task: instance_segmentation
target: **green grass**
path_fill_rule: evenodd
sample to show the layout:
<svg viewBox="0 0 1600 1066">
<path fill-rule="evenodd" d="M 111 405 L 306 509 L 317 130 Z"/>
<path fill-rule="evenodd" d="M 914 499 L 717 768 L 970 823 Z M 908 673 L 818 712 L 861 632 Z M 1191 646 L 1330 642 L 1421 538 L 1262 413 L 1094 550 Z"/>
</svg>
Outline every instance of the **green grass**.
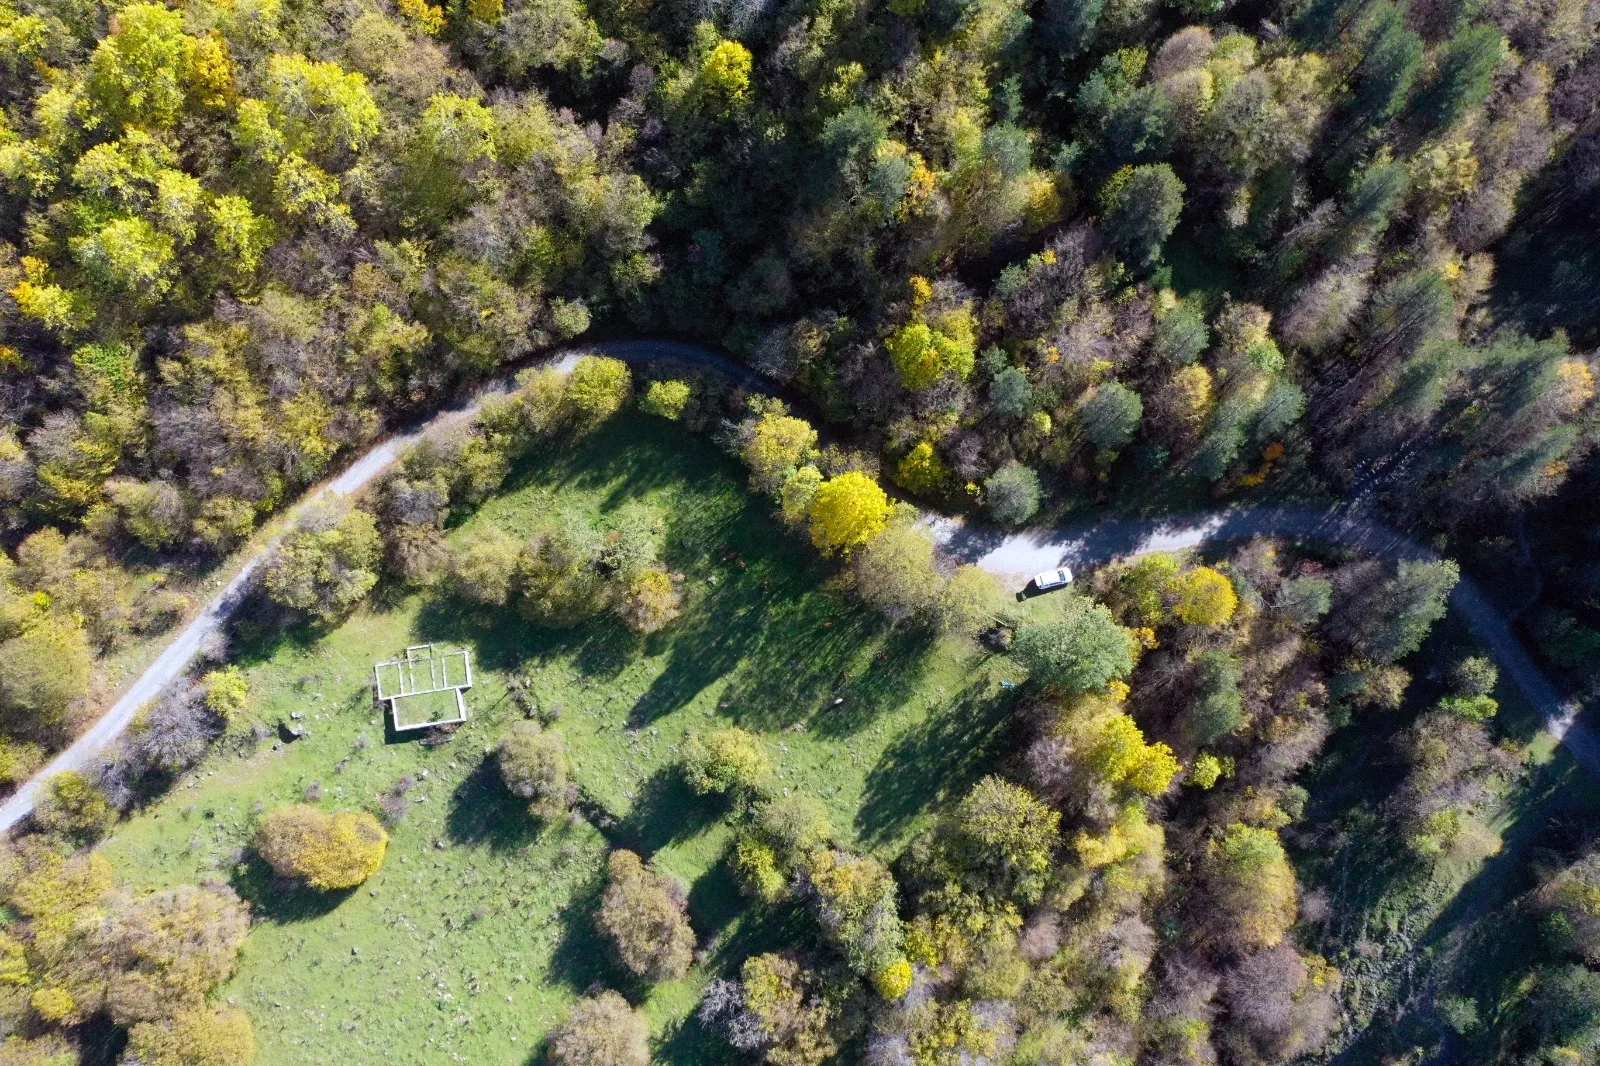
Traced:
<svg viewBox="0 0 1600 1066">
<path fill-rule="evenodd" d="M 679 1023 L 693 1008 L 705 981 L 765 947 L 793 937 L 808 919 L 791 908 L 752 913 L 737 895 L 722 858 L 731 837 L 722 805 L 690 795 L 671 767 L 685 731 L 731 722 L 762 733 L 778 767 L 778 788 L 810 791 L 827 802 L 843 840 L 892 857 L 941 804 L 960 794 L 1010 742 L 1012 665 L 965 644 L 885 628 L 829 582 L 833 571 L 767 517 L 767 506 L 744 491 L 741 472 L 711 446 L 666 423 L 628 415 L 576 448 L 539 455 L 452 535 L 489 523 L 524 533 L 549 512 L 577 507 L 601 514 L 640 500 L 663 511 L 667 563 L 685 575 L 685 613 L 664 633 L 641 639 L 605 618 L 565 632 L 533 627 L 508 610 L 469 609 L 442 598 L 410 597 L 361 613 L 321 639 L 285 639 L 246 658 L 253 707 L 214 753 L 158 804 L 123 825 L 102 849 L 129 883 L 141 889 L 209 878 L 231 879 L 262 919 L 245 944 L 238 975 L 217 993 L 251 1013 L 265 1066 L 525 1062 L 574 998 L 596 981 L 621 989 L 649 1012 L 663 1062 L 705 1063 L 715 1054 Z M 256 814 L 320 786 L 322 807 L 369 807 L 406 774 L 419 779 L 381 871 L 353 893 L 328 896 L 282 891 L 245 851 Z M 707 961 L 683 981 L 646 991 L 610 966 L 591 926 L 607 845 L 635 847 L 683 881 Z M 467 723 L 449 744 L 432 750 L 388 730 L 369 688 L 373 665 L 412 644 L 435 641 L 472 649 L 475 673 Z M 542 828 L 506 795 L 485 752 L 522 712 L 507 690 L 516 673 L 546 711 L 558 707 L 588 819 Z M 240 738 L 252 721 L 302 725 L 303 739 L 250 747 Z"/>
</svg>

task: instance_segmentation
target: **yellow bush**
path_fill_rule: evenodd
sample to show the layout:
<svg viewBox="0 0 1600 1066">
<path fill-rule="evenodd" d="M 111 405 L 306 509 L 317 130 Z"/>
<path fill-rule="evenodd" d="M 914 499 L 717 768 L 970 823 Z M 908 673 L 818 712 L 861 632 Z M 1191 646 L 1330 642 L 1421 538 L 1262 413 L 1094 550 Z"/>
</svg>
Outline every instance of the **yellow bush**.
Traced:
<svg viewBox="0 0 1600 1066">
<path fill-rule="evenodd" d="M 898 1000 L 910 990 L 912 982 L 912 969 L 908 960 L 901 958 L 878 971 L 872 976 L 873 984 L 881 996 L 887 1000 Z"/>
<path fill-rule="evenodd" d="M 1216 626 L 1226 624 L 1232 617 L 1238 605 L 1238 600 L 1232 584 L 1225 575 L 1209 567 L 1198 567 L 1177 578 L 1173 585 L 1175 600 L 1172 613 L 1180 620 L 1191 625 Z"/>
<path fill-rule="evenodd" d="M 329 815 L 310 805 L 294 805 L 274 810 L 263 819 L 257 837 L 257 848 L 263 859 L 279 874 L 304 881 L 310 887 L 322 890 L 346 889 L 361 884 L 381 867 L 388 841 L 387 834 L 371 814 L 346 810 Z"/>
<path fill-rule="evenodd" d="M 31 997 L 30 1004 L 40 1017 L 49 1022 L 59 1022 L 72 1014 L 76 1005 L 73 996 L 64 988 L 51 986 L 37 989 Z"/>
</svg>

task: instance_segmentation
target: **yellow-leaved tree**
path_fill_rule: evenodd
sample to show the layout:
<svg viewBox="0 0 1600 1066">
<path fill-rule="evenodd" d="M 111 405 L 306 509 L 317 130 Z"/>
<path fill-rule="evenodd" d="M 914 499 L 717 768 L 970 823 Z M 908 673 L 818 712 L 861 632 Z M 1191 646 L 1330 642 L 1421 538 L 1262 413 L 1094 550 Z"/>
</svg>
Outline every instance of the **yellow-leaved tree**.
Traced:
<svg viewBox="0 0 1600 1066">
<path fill-rule="evenodd" d="M 816 547 L 827 555 L 837 552 L 847 553 L 867 543 L 887 525 L 890 509 L 888 497 L 873 478 L 859 471 L 849 471 L 823 482 L 817 490 L 809 514 L 811 538 Z"/>
<path fill-rule="evenodd" d="M 292 805 L 273 810 L 262 820 L 255 843 L 259 854 L 278 874 L 299 880 L 318 890 L 348 889 L 362 883 L 381 867 L 388 841 L 387 834 L 370 813 L 345 810 L 330 815 L 310 805 Z"/>
</svg>

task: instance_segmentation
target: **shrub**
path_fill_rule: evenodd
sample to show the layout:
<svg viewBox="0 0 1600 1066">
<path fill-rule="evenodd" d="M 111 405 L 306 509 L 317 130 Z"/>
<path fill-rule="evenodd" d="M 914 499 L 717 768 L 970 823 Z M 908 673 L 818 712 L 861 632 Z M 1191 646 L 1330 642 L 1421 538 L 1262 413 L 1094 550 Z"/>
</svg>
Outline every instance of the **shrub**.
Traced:
<svg viewBox="0 0 1600 1066">
<path fill-rule="evenodd" d="M 497 765 L 508 790 L 514 795 L 529 802 L 529 810 L 536 817 L 549 820 L 560 816 L 567 811 L 569 767 L 565 745 L 559 733 L 543 729 L 535 721 L 517 722 L 502 739 L 497 750 Z"/>
<path fill-rule="evenodd" d="M 126 1061 L 136 1062 L 143 1066 L 248 1066 L 255 1061 L 256 1051 L 252 1027 L 248 1017 L 241 1009 L 223 1008 L 215 1011 L 204 1009 L 179 1014 L 168 1020 L 139 1023 L 130 1030 Z"/>
<path fill-rule="evenodd" d="M 225 720 L 242 711 L 246 705 L 250 686 L 238 666 L 227 666 L 209 672 L 202 678 L 201 685 L 205 691 L 204 702 L 207 708 Z"/>
<path fill-rule="evenodd" d="M 297 611 L 320 623 L 329 623 L 342 617 L 356 606 L 375 585 L 382 545 L 372 514 L 355 508 L 336 520 L 326 513 L 311 517 L 305 525 L 287 534 L 266 564 L 262 583 L 272 601 Z"/>
<path fill-rule="evenodd" d="M 623 361 L 607 357 L 585 356 L 579 359 L 571 374 L 565 395 L 574 412 L 578 428 L 584 431 L 594 428 L 618 412 L 626 402 L 631 388 L 631 373 Z"/>
<path fill-rule="evenodd" d="M 644 866 L 638 855 L 626 850 L 613 851 L 608 864 L 609 878 L 596 918 L 597 925 L 612 943 L 619 962 L 635 975 L 649 981 L 674 980 L 685 975 L 691 963 L 695 939 L 680 902 L 668 891 L 668 881 Z"/>
<path fill-rule="evenodd" d="M 549 1038 L 548 1058 L 552 1066 L 649 1066 L 650 1059 L 647 1041 L 647 1027 L 643 1018 L 617 993 L 608 990 L 580 1000 L 573 1007 L 566 1021 L 553 1030 Z"/>
<path fill-rule="evenodd" d="M 691 732 L 683 742 L 681 757 L 685 779 L 692 789 L 700 794 L 727 793 L 737 789 L 755 790 L 760 788 L 772 774 L 773 768 L 771 760 L 759 738 L 737 727 L 728 727 L 703 735 Z"/>
<path fill-rule="evenodd" d="M 0 738 L 0 785 L 17 785 L 31 777 L 44 763 L 45 751 L 37 745 Z"/>
<path fill-rule="evenodd" d="M 493 526 L 463 538 L 450 552 L 450 588 L 456 596 L 476 603 L 498 606 L 506 604 L 518 569 L 523 546 L 515 538 Z"/>
<path fill-rule="evenodd" d="M 389 837 L 375 818 L 366 812 L 342 811 L 329 815 L 309 805 L 292 805 L 271 811 L 261 822 L 255 844 L 261 857 L 281 876 L 294 878 L 317 890 L 335 890 L 356 887 L 377 871 L 382 864 Z"/>
<path fill-rule="evenodd" d="M 677 380 L 659 380 L 651 383 L 639 404 L 639 409 L 646 413 L 671 420 L 677 420 L 681 417 L 691 398 L 691 388 L 688 383 Z"/>
<path fill-rule="evenodd" d="M 1004 525 L 1019 526 L 1037 513 L 1040 501 L 1040 485 L 1038 476 L 1031 468 L 1012 461 L 983 482 L 986 506 L 994 519 Z"/>
<path fill-rule="evenodd" d="M 115 814 L 104 793 L 78 771 L 67 770 L 52 776 L 48 781 L 33 814 L 35 822 L 46 832 L 55 833 L 85 842 L 95 840 L 107 830 L 115 819 Z"/>
<path fill-rule="evenodd" d="M 618 614 L 627 626 L 637 632 L 648 634 L 658 632 L 679 616 L 683 596 L 669 573 L 662 568 L 650 568 L 641 572 L 628 583 L 627 591 L 618 608 Z"/>
<path fill-rule="evenodd" d="M 740 836 L 734 846 L 731 865 L 735 879 L 745 894 L 761 902 L 770 903 L 784 897 L 788 886 L 788 879 L 780 868 L 778 856 L 772 847 L 754 834 L 746 833 Z"/>
</svg>

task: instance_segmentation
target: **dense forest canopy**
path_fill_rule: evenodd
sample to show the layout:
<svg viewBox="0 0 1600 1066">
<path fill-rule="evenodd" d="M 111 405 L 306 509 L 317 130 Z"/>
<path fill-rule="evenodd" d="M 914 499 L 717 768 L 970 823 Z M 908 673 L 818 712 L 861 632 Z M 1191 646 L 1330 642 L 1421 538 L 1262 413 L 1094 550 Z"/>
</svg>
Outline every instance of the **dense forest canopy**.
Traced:
<svg viewBox="0 0 1600 1066">
<path fill-rule="evenodd" d="M 998 591 L 975 568 L 939 571 L 932 542 L 897 498 L 1011 527 L 1152 487 L 1175 498 L 1357 500 L 1445 549 L 1483 541 L 1476 563 L 1510 559 L 1526 512 L 1558 516 L 1531 620 L 1547 661 L 1592 684 L 1600 667 L 1595 261 L 1587 240 L 1600 206 L 1600 14 L 1579 0 L 524 0 L 0 1 L 0 701 L 0 781 L 24 780 L 82 717 L 100 658 L 170 626 L 194 606 L 172 575 L 202 573 L 380 434 L 551 347 L 596 333 L 684 335 L 729 351 L 814 410 L 813 424 L 774 400 L 715 397 L 681 379 L 633 382 L 620 362 L 587 359 L 569 378 L 533 372 L 452 451 L 415 451 L 363 509 L 316 516 L 275 554 L 262 579 L 271 602 L 319 625 L 339 620 L 384 579 L 562 626 L 610 614 L 638 635 L 669 628 L 686 603 L 648 515 L 542 525 L 530 542 L 492 531 L 449 545 L 447 524 L 483 501 L 537 442 L 594 432 L 636 392 L 641 411 L 715 431 L 778 509 L 888 622 L 971 638 L 995 620 Z M 685 741 L 685 780 L 735 806 L 734 874 L 756 904 L 802 903 L 817 921 L 816 952 L 757 954 L 707 992 L 697 1024 L 775 1066 L 810 1066 L 849 1048 L 873 1063 L 1276 1063 L 1315 1051 L 1339 1026 L 1341 974 L 1295 932 L 1329 901 L 1302 900 L 1281 834 L 1306 811 L 1297 775 L 1355 712 L 1401 708 L 1417 652 L 1460 576 L 1452 561 L 1317 560 L 1257 542 L 1213 563 L 1159 555 L 1103 571 L 1052 618 L 1005 629 L 1028 677 L 1018 761 L 967 790 L 893 865 L 851 850 L 815 810 L 772 794 L 761 739 L 732 728 Z M 71 1052 L 61 1033 L 100 1016 L 128 1030 L 140 1063 L 202 1062 L 175 1048 L 249 1043 L 243 1015 L 204 1006 L 244 936 L 239 901 L 211 888 L 134 899 L 93 862 L 37 846 L 0 874 L 20 938 L 0 932 L 7 1016 L 26 1019 L 38 1063 Z M 1397 785 L 1376 816 L 1410 862 L 1435 862 L 1521 762 L 1494 730 L 1493 665 L 1471 657 L 1433 671 L 1437 700 L 1392 738 Z M 1530 903 L 1551 932 L 1546 969 L 1495 1052 L 1508 1061 L 1578 1066 L 1600 1047 L 1593 859 L 1575 854 Z M 106 776 L 61 780 L 38 820 L 59 841 L 90 841 L 156 781 L 193 764 L 244 698 L 242 677 L 222 670 L 159 702 Z M 615 850 L 597 924 L 640 982 L 680 979 L 694 963 L 695 935 L 671 881 L 629 850 Z M 258 848 L 276 872 L 320 889 L 358 885 L 381 865 L 388 838 L 373 814 L 330 816 L 297 804 L 265 820 Z M 497 772 L 539 818 L 567 812 L 572 768 L 560 734 L 530 725 L 496 748 Z M 584 1002 L 550 1044 L 553 1062 L 644 1061 L 644 1027 L 626 1001 L 611 992 Z M 179 908 L 214 910 L 227 935 L 152 962 L 141 925 Z M 124 993 L 160 979 L 183 991 L 163 1008 Z M 824 421 L 848 442 L 819 448 Z"/>
</svg>

